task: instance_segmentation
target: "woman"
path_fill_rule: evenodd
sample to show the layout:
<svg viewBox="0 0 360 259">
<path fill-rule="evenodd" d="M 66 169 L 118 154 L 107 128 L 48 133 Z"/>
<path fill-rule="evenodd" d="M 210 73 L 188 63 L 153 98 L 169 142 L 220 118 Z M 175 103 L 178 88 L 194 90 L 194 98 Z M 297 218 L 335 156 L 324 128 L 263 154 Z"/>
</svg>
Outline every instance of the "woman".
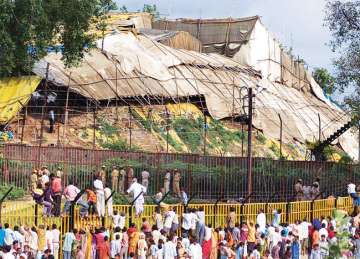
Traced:
<svg viewBox="0 0 360 259">
<path fill-rule="evenodd" d="M 187 254 L 186 251 L 183 246 L 181 241 L 178 241 L 177 244 L 177 251 L 178 259 L 185 259 L 187 258 Z"/>
</svg>

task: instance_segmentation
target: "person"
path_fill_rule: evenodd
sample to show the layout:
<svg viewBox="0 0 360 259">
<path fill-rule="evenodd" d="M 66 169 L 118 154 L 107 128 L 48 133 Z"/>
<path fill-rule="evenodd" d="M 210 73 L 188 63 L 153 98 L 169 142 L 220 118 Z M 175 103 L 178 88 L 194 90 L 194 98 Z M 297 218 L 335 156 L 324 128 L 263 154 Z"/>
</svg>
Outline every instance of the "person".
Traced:
<svg viewBox="0 0 360 259">
<path fill-rule="evenodd" d="M 125 182 L 126 172 L 124 169 L 125 168 L 121 168 L 119 176 L 120 177 L 119 182 L 119 193 L 124 193 L 124 186 Z"/>
<path fill-rule="evenodd" d="M 146 259 L 147 252 L 148 248 L 147 243 L 145 239 L 145 234 L 143 233 L 141 233 L 139 237 L 139 240 L 137 244 L 137 259 Z"/>
<path fill-rule="evenodd" d="M 136 216 L 137 218 L 143 211 L 144 198 L 143 194 L 146 193 L 146 188 L 142 185 L 138 183 L 136 178 L 133 178 L 132 183 L 128 190 L 127 189 L 127 193 L 132 193 L 133 195 L 133 199 L 135 200 L 134 204 L 135 208 Z"/>
<path fill-rule="evenodd" d="M 130 187 L 133 182 L 134 175 L 134 171 L 133 168 L 129 167 L 128 167 L 126 171 L 126 176 L 127 180 L 126 183 L 126 187 L 127 189 L 130 188 Z"/>
<path fill-rule="evenodd" d="M 174 170 L 173 185 L 173 191 L 175 195 L 176 196 L 180 198 L 181 196 L 180 186 L 181 176 L 180 172 L 176 169 Z"/>
<path fill-rule="evenodd" d="M 322 259 L 321 254 L 320 248 L 318 243 L 314 245 L 311 251 L 311 253 L 309 259 Z"/>
<path fill-rule="evenodd" d="M 227 227 L 228 228 L 232 231 L 232 230 L 235 226 L 236 220 L 236 212 L 234 207 L 230 207 L 230 209 L 226 219 Z"/>
<path fill-rule="evenodd" d="M 347 189 L 348 194 L 349 194 L 353 201 L 353 205 L 354 207 L 356 206 L 360 206 L 360 198 L 356 191 L 356 185 L 352 182 L 348 184 Z"/>
<path fill-rule="evenodd" d="M 62 250 L 63 250 L 63 259 L 71 259 L 72 257 L 71 253 L 72 251 L 72 246 L 76 239 L 77 230 L 75 229 L 73 229 L 73 230 L 66 233 L 65 232 L 64 238 Z"/>
<path fill-rule="evenodd" d="M 145 168 L 141 173 L 142 181 L 142 185 L 147 189 L 148 189 L 149 181 L 150 174 L 149 173 Z"/>
<path fill-rule="evenodd" d="M 60 216 L 61 210 L 61 204 L 62 188 L 61 179 L 58 175 L 52 174 L 50 174 L 51 186 L 52 195 L 54 204 L 53 214 L 57 217 Z"/>
<path fill-rule="evenodd" d="M 311 187 L 310 192 L 310 196 L 312 201 L 313 200 L 318 199 L 320 195 L 320 189 L 318 177 L 317 179 L 313 184 Z"/>
<path fill-rule="evenodd" d="M 300 201 L 304 200 L 304 191 L 302 179 L 298 179 L 294 187 L 295 191 L 295 199 L 296 201 Z"/>
<path fill-rule="evenodd" d="M 34 170 L 33 168 L 30 180 L 31 184 L 31 189 L 32 191 L 36 189 L 37 188 L 38 180 L 38 172 L 35 168 Z"/>
<path fill-rule="evenodd" d="M 164 245 L 163 251 L 164 253 L 164 259 L 171 259 L 176 258 L 177 254 L 176 243 L 174 243 L 174 234 L 172 233 L 170 233 L 168 240 Z"/>
<path fill-rule="evenodd" d="M 170 190 L 170 186 L 171 174 L 169 170 L 167 170 L 164 178 L 164 188 L 165 194 L 169 192 Z"/>
<path fill-rule="evenodd" d="M 171 229 L 173 220 L 175 216 L 175 212 L 174 212 L 171 207 L 165 214 L 164 227 L 165 228 L 163 228 L 166 233 L 169 233 Z"/>
<path fill-rule="evenodd" d="M 299 240 L 298 234 L 297 233 L 293 233 L 293 240 L 291 246 L 291 259 L 300 259 L 300 245 L 301 247 Z"/>
<path fill-rule="evenodd" d="M 127 229 L 124 227 L 122 230 L 121 248 L 120 257 L 120 258 L 124 259 L 128 259 L 127 258 L 129 243 L 129 237 L 127 233 Z"/>
<path fill-rule="evenodd" d="M 325 235 L 321 235 L 321 238 L 319 243 L 320 253 L 321 257 L 323 258 L 327 258 L 329 255 L 329 244 L 327 240 L 327 237 Z"/>
<path fill-rule="evenodd" d="M 106 178 L 107 180 L 106 173 L 106 167 L 103 165 L 102 164 L 101 168 L 98 173 L 99 178 L 102 182 L 104 187 L 106 184 Z"/>
<path fill-rule="evenodd" d="M 202 259 L 202 249 L 200 245 L 197 242 L 195 238 L 192 238 L 190 241 L 189 254 L 189 258 L 192 259 Z"/>
<path fill-rule="evenodd" d="M 111 176 L 112 190 L 113 190 L 117 192 L 119 191 L 119 175 L 120 173 L 118 169 L 117 170 L 117 166 L 113 166 L 113 171 L 112 169 Z"/>
<path fill-rule="evenodd" d="M 196 236 L 199 244 L 202 246 L 205 235 L 205 214 L 204 209 L 205 208 L 201 207 L 195 213 L 197 218 L 196 227 Z"/>
<path fill-rule="evenodd" d="M 155 201 L 159 206 L 161 201 L 162 201 L 165 194 L 164 188 L 163 187 L 161 188 L 160 189 L 158 193 L 156 193 L 155 197 Z"/>
<path fill-rule="evenodd" d="M 53 223 L 51 233 L 52 231 L 53 252 L 55 259 L 58 259 L 59 257 L 60 239 L 60 232 L 57 228 L 57 225 Z"/>
<path fill-rule="evenodd" d="M 110 256 L 111 258 L 115 258 L 116 255 L 121 253 L 121 242 L 120 235 L 116 235 L 114 239 L 110 242 Z"/>
<path fill-rule="evenodd" d="M 55 114 L 54 107 L 52 106 L 50 107 L 49 108 L 49 112 L 48 116 L 50 128 L 49 126 L 49 133 L 53 133 L 54 131 L 55 118 Z"/>
<path fill-rule="evenodd" d="M 87 196 L 88 214 L 91 215 L 95 214 L 96 210 L 97 197 L 95 192 L 90 188 L 92 187 L 87 187 L 85 193 L 86 191 Z"/>
<path fill-rule="evenodd" d="M 51 211 L 52 204 L 49 202 L 44 200 L 45 194 L 45 192 L 43 191 L 41 183 L 38 183 L 38 185 L 36 189 L 32 191 L 32 193 L 31 194 L 34 200 L 37 204 L 43 205 L 43 211 L 44 215 L 50 215 Z"/>
<path fill-rule="evenodd" d="M 105 202 L 107 199 L 107 203 L 106 203 L 108 215 L 110 217 L 112 217 L 113 213 L 113 200 L 111 196 L 112 193 L 110 188 L 107 185 L 104 189 Z"/>
<path fill-rule="evenodd" d="M 280 226 L 281 218 L 282 209 L 276 209 L 274 210 L 273 211 L 273 217 L 272 226 L 274 227 L 278 227 Z"/>
<path fill-rule="evenodd" d="M 65 198 L 65 202 L 63 210 L 63 214 L 65 214 L 69 210 L 72 203 L 75 199 L 78 193 L 79 195 L 80 191 L 73 183 L 72 180 L 69 180 L 69 184 L 64 190 L 63 194 Z"/>
<path fill-rule="evenodd" d="M 180 199 L 182 204 L 187 205 L 188 203 L 188 197 L 187 193 L 186 193 L 184 188 L 182 188 L 180 194 Z"/>
<path fill-rule="evenodd" d="M 96 207 L 98 215 L 98 217 L 104 217 L 105 215 L 105 197 L 103 184 L 102 177 L 103 176 L 99 175 L 98 176 L 94 181 L 93 185 L 95 189 L 96 197 Z"/>
<path fill-rule="evenodd" d="M 263 209 L 259 209 L 258 214 L 256 218 L 256 224 L 260 225 L 259 226 L 259 230 L 261 233 L 265 233 L 266 229 L 266 216 Z"/>
<path fill-rule="evenodd" d="M 57 169 L 56 174 L 55 174 L 58 178 L 62 179 L 64 174 L 64 173 L 62 169 L 63 168 L 59 166 Z"/>
</svg>

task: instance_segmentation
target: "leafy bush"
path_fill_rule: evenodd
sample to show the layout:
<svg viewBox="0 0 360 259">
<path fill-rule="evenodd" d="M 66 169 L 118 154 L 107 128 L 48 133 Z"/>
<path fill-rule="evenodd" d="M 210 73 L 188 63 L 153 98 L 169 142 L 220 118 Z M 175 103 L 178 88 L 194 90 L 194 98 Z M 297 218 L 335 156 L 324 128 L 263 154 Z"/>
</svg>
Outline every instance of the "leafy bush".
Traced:
<svg viewBox="0 0 360 259">
<path fill-rule="evenodd" d="M 10 185 L 5 184 L 0 186 L 0 198 L 4 196 L 7 191 L 12 187 L 13 187 L 12 191 L 9 194 L 6 199 L 7 200 L 15 200 L 24 197 L 26 192 L 25 191 L 24 189 Z"/>
<path fill-rule="evenodd" d="M 136 145 L 132 145 L 130 149 L 130 147 L 127 142 L 121 139 L 117 139 L 119 140 L 103 142 L 102 141 L 101 146 L 104 148 L 111 149 L 109 150 L 124 151 L 128 151 L 137 152 L 142 150 L 141 147 L 140 147 Z"/>
</svg>

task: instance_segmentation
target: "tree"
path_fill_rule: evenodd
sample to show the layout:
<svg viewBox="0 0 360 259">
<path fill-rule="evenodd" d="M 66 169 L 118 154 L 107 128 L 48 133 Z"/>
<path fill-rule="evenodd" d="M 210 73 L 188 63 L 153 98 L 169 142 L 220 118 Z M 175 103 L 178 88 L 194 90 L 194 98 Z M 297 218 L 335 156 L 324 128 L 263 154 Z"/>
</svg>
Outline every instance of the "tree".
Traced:
<svg viewBox="0 0 360 259">
<path fill-rule="evenodd" d="M 46 55 L 50 48 L 61 52 L 64 61 L 67 66 L 76 65 L 83 57 L 85 52 L 89 50 L 93 46 L 94 36 L 88 33 L 91 25 L 95 18 L 99 18 L 107 12 L 112 4 L 112 0 L 89 0 L 85 1 L 65 0 L 0 0 L 0 7 L 0 77 L 13 76 L 30 73 L 34 63 Z"/>
<path fill-rule="evenodd" d="M 326 7 L 325 25 L 330 29 L 333 38 L 330 43 L 333 51 L 338 53 L 339 58 L 334 63 L 336 69 L 335 80 L 336 84 L 339 86 L 339 90 L 342 92 L 349 90 L 354 93 L 347 97 L 347 104 L 354 108 L 358 111 L 358 101 L 356 100 L 360 91 L 360 1 L 350 1 L 328 0 Z"/>
<path fill-rule="evenodd" d="M 313 76 L 315 80 L 319 85 L 325 92 L 326 94 L 331 95 L 335 92 L 336 88 L 335 87 L 335 80 L 333 76 L 329 73 L 327 69 L 323 68 L 315 68 L 314 73 L 313 71 Z"/>
<path fill-rule="evenodd" d="M 144 4 L 143 9 L 142 11 L 145 12 L 150 13 L 152 15 L 153 19 L 157 20 L 158 19 L 160 18 L 160 14 L 158 10 L 157 11 L 157 7 L 154 3 L 153 5 L 148 4 Z"/>
<path fill-rule="evenodd" d="M 124 5 L 120 7 L 119 10 L 121 13 L 128 13 L 129 12 L 126 6 Z"/>
</svg>

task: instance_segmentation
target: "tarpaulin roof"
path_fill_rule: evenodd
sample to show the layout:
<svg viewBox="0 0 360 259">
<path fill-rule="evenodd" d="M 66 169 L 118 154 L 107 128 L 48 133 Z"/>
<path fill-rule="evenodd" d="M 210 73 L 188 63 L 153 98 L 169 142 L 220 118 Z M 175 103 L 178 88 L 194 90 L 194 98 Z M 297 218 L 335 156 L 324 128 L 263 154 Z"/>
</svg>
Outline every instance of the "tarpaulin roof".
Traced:
<svg viewBox="0 0 360 259">
<path fill-rule="evenodd" d="M 24 77 L 9 78 L 1 79 L 0 82 L 0 124 L 5 124 L 9 122 L 21 109 L 25 105 L 26 105 L 30 98 L 32 93 L 35 91 L 41 80 L 41 78 L 37 76 L 22 76 Z"/>
<path fill-rule="evenodd" d="M 261 75 L 256 71 L 233 60 L 217 54 L 204 54 L 192 51 L 174 49 L 142 36 L 136 37 L 132 34 L 121 33 L 105 37 L 104 45 L 104 53 L 96 49 L 85 55 L 84 61 L 79 67 L 66 69 L 59 54 L 51 53 L 35 65 L 34 72 L 45 78 L 46 66 L 50 62 L 49 79 L 55 84 L 67 86 L 70 78 L 70 89 L 90 98 L 100 100 L 130 97 L 136 99 L 141 104 L 145 105 L 150 104 L 147 97 L 171 98 L 177 103 L 179 97 L 198 96 L 204 96 L 205 102 L 200 104 L 206 107 L 213 118 L 218 119 L 229 117 L 243 112 L 243 99 L 246 93 L 242 88 L 254 87 L 256 94 L 254 123 L 255 127 L 263 130 L 265 135 L 275 139 L 279 137 L 280 131 L 279 113 L 283 121 L 283 140 L 288 141 L 295 139 L 300 141 L 311 140 L 318 137 L 318 113 L 321 117 L 323 125 L 329 125 L 323 132 L 326 137 L 346 123 L 348 118 L 344 112 L 326 102 L 315 94 L 317 89 L 289 87 L 272 81 L 267 78 L 261 79 Z M 355 158 L 357 150 L 355 138 L 348 132 L 339 140 L 344 140 L 343 148 Z M 258 89 L 266 89 L 258 93 Z"/>
<path fill-rule="evenodd" d="M 200 40 L 203 45 L 203 52 L 209 53 L 212 52 L 217 52 L 221 54 L 226 54 L 227 56 L 231 56 L 235 54 L 243 43 L 247 42 L 250 38 L 251 33 L 255 25 L 259 18 L 257 15 L 253 17 L 242 18 L 212 19 L 188 19 L 162 20 L 154 21 L 152 25 L 154 29 L 167 30 L 184 31 L 188 32 L 193 36 Z"/>
</svg>

